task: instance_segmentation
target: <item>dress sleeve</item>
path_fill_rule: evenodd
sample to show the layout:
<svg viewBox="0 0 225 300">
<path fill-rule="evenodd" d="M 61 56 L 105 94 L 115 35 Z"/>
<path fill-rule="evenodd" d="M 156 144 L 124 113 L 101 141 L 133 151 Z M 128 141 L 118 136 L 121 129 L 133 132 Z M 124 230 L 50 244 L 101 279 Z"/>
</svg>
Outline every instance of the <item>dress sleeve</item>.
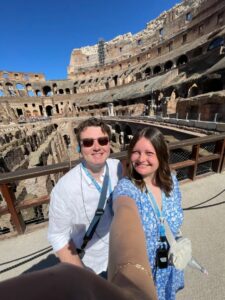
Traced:
<svg viewBox="0 0 225 300">
<path fill-rule="evenodd" d="M 113 194 L 113 201 L 115 201 L 118 197 L 122 196 L 126 196 L 132 198 L 135 202 L 137 198 L 138 200 L 138 191 L 136 187 L 133 184 L 128 178 L 125 178 L 121 179 L 115 188 Z"/>
</svg>

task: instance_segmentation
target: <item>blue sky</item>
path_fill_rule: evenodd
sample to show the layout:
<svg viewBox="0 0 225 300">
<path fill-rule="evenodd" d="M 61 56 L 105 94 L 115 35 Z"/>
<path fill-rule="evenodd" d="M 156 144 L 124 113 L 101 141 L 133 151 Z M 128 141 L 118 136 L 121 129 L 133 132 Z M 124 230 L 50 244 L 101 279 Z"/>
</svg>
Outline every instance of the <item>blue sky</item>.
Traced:
<svg viewBox="0 0 225 300">
<path fill-rule="evenodd" d="M 72 49 L 96 44 L 101 37 L 108 41 L 119 35 L 129 32 L 134 34 L 144 29 L 147 22 L 157 17 L 162 12 L 171 8 L 176 4 L 181 2 L 181 0 L 102 0 L 90 1 L 92 0 L 41 0 L 37 1 L 31 0 L 10 0 L 1 2 L 0 10 L 1 14 L 0 62 L 0 70 L 18 72 L 25 72 L 44 73 L 47 80 L 56 79 L 67 79 L 67 67 L 69 64 Z"/>
</svg>

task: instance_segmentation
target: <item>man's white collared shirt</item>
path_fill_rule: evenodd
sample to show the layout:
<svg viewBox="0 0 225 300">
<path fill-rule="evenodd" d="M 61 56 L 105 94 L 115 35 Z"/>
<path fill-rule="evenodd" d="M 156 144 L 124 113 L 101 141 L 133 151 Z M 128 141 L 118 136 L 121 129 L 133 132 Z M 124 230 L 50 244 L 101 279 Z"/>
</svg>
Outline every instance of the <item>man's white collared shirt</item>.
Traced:
<svg viewBox="0 0 225 300">
<path fill-rule="evenodd" d="M 49 210 L 49 221 L 48 238 L 55 252 L 59 251 L 62 248 L 72 239 L 78 249 L 81 245 L 85 234 L 93 218 L 99 202 L 100 194 L 91 179 L 87 176 L 80 163 L 78 165 L 62 177 L 53 189 L 51 194 L 51 198 Z M 103 215 L 92 238 L 88 243 L 85 249 L 85 255 L 83 259 L 84 264 L 93 269 L 98 274 L 107 269 L 108 259 L 109 235 L 109 231 L 112 218 L 111 204 L 107 204 Z M 121 178 L 122 169 L 120 161 L 115 159 L 107 159 L 107 163 L 109 168 L 109 175 L 112 192 L 119 179 Z M 109 197 L 110 191 L 108 188 L 107 197 Z M 103 176 L 104 178 L 105 169 Z"/>
</svg>

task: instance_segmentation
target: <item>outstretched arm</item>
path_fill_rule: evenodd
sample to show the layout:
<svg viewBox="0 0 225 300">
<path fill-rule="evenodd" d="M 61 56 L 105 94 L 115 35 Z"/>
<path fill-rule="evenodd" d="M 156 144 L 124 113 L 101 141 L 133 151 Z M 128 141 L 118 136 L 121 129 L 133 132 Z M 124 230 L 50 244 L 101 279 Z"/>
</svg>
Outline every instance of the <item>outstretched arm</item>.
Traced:
<svg viewBox="0 0 225 300">
<path fill-rule="evenodd" d="M 125 197 L 119 197 L 115 203 L 115 216 L 112 225 L 110 239 L 109 278 L 108 282 L 84 268 L 80 268 L 71 264 L 59 264 L 51 268 L 19 276 L 0 283 L 0 288 L 1 300 L 14 300 L 21 299 L 28 300 L 32 294 L 32 300 L 38 300 L 44 298 L 57 300 L 64 299 L 71 300 L 87 299 L 105 300 L 103 299 L 113 300 L 115 299 L 120 300 L 157 300 L 156 292 L 152 278 L 146 251 L 144 235 L 136 206 L 132 199 Z"/>
<path fill-rule="evenodd" d="M 139 214 L 135 203 L 131 198 L 124 196 L 119 196 L 114 203 L 114 210 L 115 214 L 113 220 L 110 232 L 110 237 L 109 266 L 108 277 L 110 281 L 127 291 L 135 299 L 157 299 L 156 292 L 147 255 L 145 238 Z"/>
</svg>

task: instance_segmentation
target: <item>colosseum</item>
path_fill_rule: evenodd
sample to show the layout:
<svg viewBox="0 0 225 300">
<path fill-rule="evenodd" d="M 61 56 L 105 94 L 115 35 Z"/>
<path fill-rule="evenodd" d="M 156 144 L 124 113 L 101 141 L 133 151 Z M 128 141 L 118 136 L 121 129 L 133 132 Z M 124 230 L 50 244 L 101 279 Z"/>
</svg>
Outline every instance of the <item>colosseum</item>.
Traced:
<svg viewBox="0 0 225 300">
<path fill-rule="evenodd" d="M 161 127 L 169 142 L 174 142 L 195 137 L 222 136 L 225 129 L 225 2 L 221 0 L 185 0 L 168 11 L 164 12 L 154 20 L 149 22 L 143 30 L 135 34 L 128 33 L 116 37 L 109 41 L 100 40 L 93 46 L 86 46 L 72 51 L 66 80 L 46 80 L 43 73 L 26 73 L 2 70 L 0 76 L 0 169 L 1 177 L 0 184 L 2 192 L 0 196 L 0 232 L 13 231 L 16 227 L 18 232 L 23 231 L 24 222 L 20 222 L 21 218 L 28 223 L 31 218 L 42 218 L 47 219 L 48 201 L 46 197 L 61 174 L 67 170 L 69 161 L 70 166 L 79 156 L 75 151 L 76 143 L 74 132 L 79 121 L 90 116 L 101 117 L 107 119 L 113 131 L 112 152 L 116 153 L 125 150 L 133 134 L 147 122 Z M 21 215 L 16 213 L 15 207 L 10 210 L 8 198 L 14 203 L 20 203 Z M 38 170 L 39 174 L 33 173 L 25 176 L 24 170 Z M 222 156 L 218 166 L 212 163 L 214 169 L 221 170 Z M 57 172 L 47 167 L 58 164 Z M 16 214 L 17 221 L 12 222 L 12 214 Z M 10 172 L 17 175 L 7 177 Z M 187 162 L 183 167 L 189 167 Z"/>
</svg>

